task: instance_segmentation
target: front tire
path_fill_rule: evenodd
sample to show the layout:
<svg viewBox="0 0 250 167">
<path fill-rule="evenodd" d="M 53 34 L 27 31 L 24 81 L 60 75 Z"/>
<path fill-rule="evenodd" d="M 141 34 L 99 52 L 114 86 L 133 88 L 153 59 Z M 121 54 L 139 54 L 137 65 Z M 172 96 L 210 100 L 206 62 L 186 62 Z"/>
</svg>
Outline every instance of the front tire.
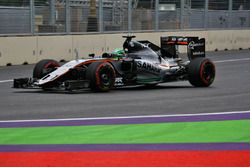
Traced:
<svg viewBox="0 0 250 167">
<path fill-rule="evenodd" d="M 50 59 L 46 59 L 39 61 L 35 66 L 33 72 L 33 78 L 40 79 L 42 78 L 49 73 L 53 71 L 58 67 L 60 67 L 60 65 L 57 61 Z"/>
<path fill-rule="evenodd" d="M 213 82 L 215 78 L 215 72 L 216 74 L 215 65 L 209 59 L 200 57 L 192 60 L 188 66 L 188 79 L 191 84 L 196 87 L 206 87 L 210 86 Z"/>
<path fill-rule="evenodd" d="M 90 88 L 95 91 L 99 91 L 104 92 L 108 91 L 113 88 L 115 81 L 115 71 L 113 67 L 110 63 L 106 62 L 94 62 L 88 66 L 86 77 L 90 82 Z"/>
</svg>

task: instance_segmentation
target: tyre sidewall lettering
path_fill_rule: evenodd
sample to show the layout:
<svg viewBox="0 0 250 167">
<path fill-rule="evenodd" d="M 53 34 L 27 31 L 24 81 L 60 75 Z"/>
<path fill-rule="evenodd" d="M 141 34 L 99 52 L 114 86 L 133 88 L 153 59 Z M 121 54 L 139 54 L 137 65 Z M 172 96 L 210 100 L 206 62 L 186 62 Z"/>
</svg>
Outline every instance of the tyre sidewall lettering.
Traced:
<svg viewBox="0 0 250 167">
<path fill-rule="evenodd" d="M 212 65 L 213 71 L 214 73 L 215 67 L 214 69 L 214 64 L 208 60 L 206 60 L 203 62 L 202 63 L 200 67 L 200 77 L 203 83 L 207 85 L 208 85 L 212 82 L 214 81 L 210 80 L 207 80 L 204 75 L 203 73 L 205 69 L 206 65 Z"/>
<path fill-rule="evenodd" d="M 100 64 L 96 70 L 95 72 L 95 76 L 96 86 L 103 91 L 109 90 L 110 88 L 110 87 L 105 85 L 101 82 L 100 73 L 102 70 L 108 69 L 112 70 L 112 72 L 114 76 L 115 79 L 115 72 L 113 67 L 111 67 L 113 66 L 107 63 L 102 63 L 104 64 Z M 112 81 L 111 80 L 109 85 L 112 85 L 112 82 L 114 83 L 114 81 Z"/>
</svg>

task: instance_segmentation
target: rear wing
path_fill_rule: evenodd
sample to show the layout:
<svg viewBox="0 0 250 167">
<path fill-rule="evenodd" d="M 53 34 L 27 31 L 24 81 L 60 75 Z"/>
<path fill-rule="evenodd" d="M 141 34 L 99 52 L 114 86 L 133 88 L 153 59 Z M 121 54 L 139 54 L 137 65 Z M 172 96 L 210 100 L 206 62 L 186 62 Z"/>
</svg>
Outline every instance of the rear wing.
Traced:
<svg viewBox="0 0 250 167">
<path fill-rule="evenodd" d="M 167 36 L 165 37 L 161 37 L 161 53 L 163 57 L 167 57 L 176 58 L 178 57 L 178 45 L 186 45 L 187 47 L 187 52 L 189 60 L 193 59 L 196 57 L 205 57 L 205 38 L 194 37 L 190 37 L 172 36 Z"/>
</svg>

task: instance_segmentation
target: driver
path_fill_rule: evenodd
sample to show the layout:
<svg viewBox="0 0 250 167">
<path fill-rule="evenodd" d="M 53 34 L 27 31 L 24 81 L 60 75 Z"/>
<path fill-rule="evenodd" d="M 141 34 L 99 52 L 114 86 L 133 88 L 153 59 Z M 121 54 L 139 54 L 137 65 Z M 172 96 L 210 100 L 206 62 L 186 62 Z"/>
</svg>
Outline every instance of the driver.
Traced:
<svg viewBox="0 0 250 167">
<path fill-rule="evenodd" d="M 102 57 L 105 58 L 118 58 L 116 59 L 122 58 L 126 56 L 126 54 L 125 50 L 120 48 L 116 48 L 112 53 L 103 53 Z"/>
</svg>

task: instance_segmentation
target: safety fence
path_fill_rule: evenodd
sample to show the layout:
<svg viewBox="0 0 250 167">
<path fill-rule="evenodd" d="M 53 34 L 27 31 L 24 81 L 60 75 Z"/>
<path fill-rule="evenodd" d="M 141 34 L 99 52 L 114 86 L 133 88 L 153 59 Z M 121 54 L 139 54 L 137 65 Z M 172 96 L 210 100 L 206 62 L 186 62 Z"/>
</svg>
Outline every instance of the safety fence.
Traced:
<svg viewBox="0 0 250 167">
<path fill-rule="evenodd" d="M 54 34 L 83 34 L 92 32 L 97 33 L 124 32 L 159 31 L 198 29 L 246 29 L 250 27 L 250 1 L 242 0 L 122 0 L 36 0 L 0 0 L 0 35 L 15 35 Z"/>
</svg>

